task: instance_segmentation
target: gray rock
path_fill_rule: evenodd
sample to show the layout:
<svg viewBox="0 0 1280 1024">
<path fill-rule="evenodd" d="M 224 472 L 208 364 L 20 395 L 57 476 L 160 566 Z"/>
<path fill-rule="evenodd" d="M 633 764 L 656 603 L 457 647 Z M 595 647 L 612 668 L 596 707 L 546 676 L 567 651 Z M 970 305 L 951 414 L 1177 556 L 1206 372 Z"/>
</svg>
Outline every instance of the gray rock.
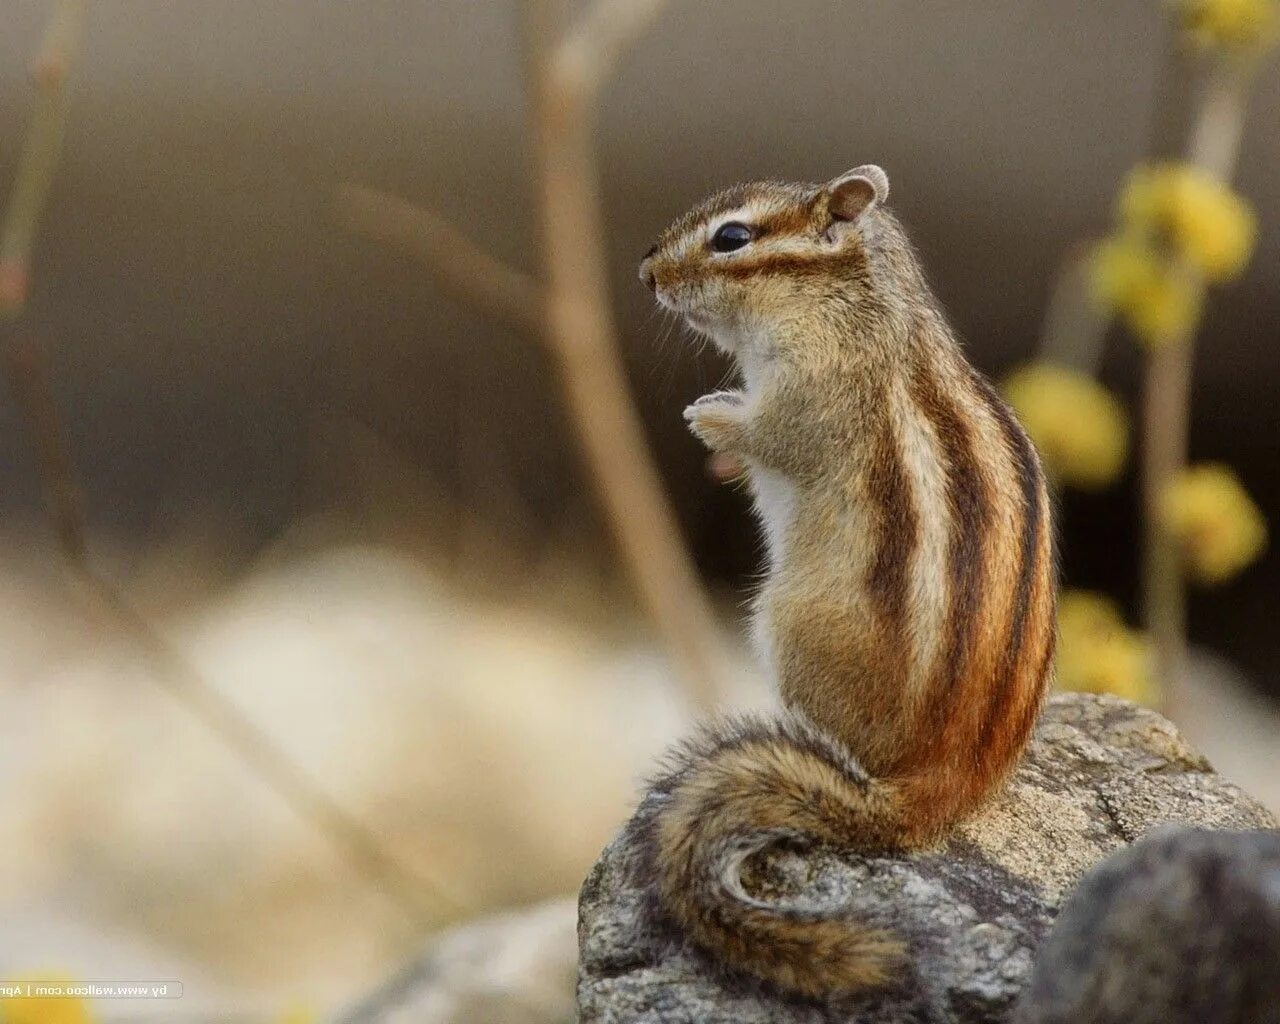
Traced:
<svg viewBox="0 0 1280 1024">
<path fill-rule="evenodd" d="M 894 988 L 840 1004 L 816 1004 L 781 999 L 740 977 L 727 975 L 700 953 L 684 947 L 651 911 L 628 849 L 618 840 L 605 850 L 582 888 L 579 907 L 578 1013 L 581 1024 L 814 1024 L 837 1021 L 864 1024 L 975 1024 L 1010 1020 L 1016 998 L 1028 983 L 1034 958 L 1066 894 L 1092 865 L 1159 825 L 1173 821 L 1229 830 L 1274 827 L 1275 821 L 1266 810 L 1216 774 L 1161 716 L 1114 698 L 1071 694 L 1050 699 L 1027 755 L 1003 794 L 980 816 L 956 831 L 940 848 L 900 857 L 866 857 L 822 849 L 770 852 L 745 881 L 762 898 L 816 904 L 894 928 L 908 943 L 912 964 Z"/>
<path fill-rule="evenodd" d="M 1168 825 L 1090 871 L 1064 908 L 1043 947 L 1015 1018 L 1025 1024 L 1280 1024 L 1280 832 L 1213 832 Z"/>
<path fill-rule="evenodd" d="M 574 935 L 574 910 L 572 898 L 558 898 L 519 912 L 482 918 L 460 925 L 434 938 L 421 954 L 410 961 L 398 974 L 334 1018 L 334 1024 L 569 1024 L 573 1017 Z"/>
</svg>

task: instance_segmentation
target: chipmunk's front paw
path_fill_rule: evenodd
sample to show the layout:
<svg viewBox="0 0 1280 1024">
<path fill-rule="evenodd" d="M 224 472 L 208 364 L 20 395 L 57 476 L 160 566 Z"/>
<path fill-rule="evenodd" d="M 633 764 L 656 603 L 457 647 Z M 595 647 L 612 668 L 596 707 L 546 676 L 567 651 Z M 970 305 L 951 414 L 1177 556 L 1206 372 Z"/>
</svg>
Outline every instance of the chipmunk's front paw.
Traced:
<svg viewBox="0 0 1280 1024">
<path fill-rule="evenodd" d="M 692 432 L 711 449 L 717 451 L 728 451 L 741 448 L 747 423 L 744 395 L 739 391 L 720 391 L 703 396 L 684 410 L 684 416 Z"/>
<path fill-rule="evenodd" d="M 704 407 L 724 406 L 729 407 L 742 407 L 745 403 L 745 396 L 741 391 L 731 390 L 722 390 L 703 395 L 686 408 L 684 415 L 690 420 L 694 411 Z"/>
</svg>

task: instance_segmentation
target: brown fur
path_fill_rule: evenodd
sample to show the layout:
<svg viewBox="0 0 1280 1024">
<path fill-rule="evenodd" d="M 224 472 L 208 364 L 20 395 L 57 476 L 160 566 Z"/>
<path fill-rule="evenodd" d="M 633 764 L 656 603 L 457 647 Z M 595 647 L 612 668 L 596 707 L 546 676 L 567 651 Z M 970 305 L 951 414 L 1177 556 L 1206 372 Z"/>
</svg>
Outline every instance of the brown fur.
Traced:
<svg viewBox="0 0 1280 1024">
<path fill-rule="evenodd" d="M 854 991 L 887 980 L 899 953 L 890 937 L 852 921 L 785 911 L 750 899 L 735 876 L 743 857 L 783 838 L 799 836 L 862 850 L 921 846 L 981 805 L 1005 778 L 1026 744 L 1051 670 L 1054 630 L 1054 561 L 1047 492 L 1035 452 L 1011 412 L 965 359 L 930 291 L 900 224 L 882 206 L 888 182 L 875 168 L 851 172 L 823 186 L 764 183 L 728 189 L 675 223 L 642 264 L 641 275 L 663 302 L 737 358 L 745 389 L 705 397 L 685 412 L 692 428 L 712 449 L 731 454 L 746 464 L 770 548 L 770 564 L 755 605 L 755 631 L 789 713 L 778 721 L 710 731 L 683 751 L 677 769 L 654 785 L 656 810 L 641 835 L 662 910 L 693 943 L 730 965 L 806 996 Z M 754 231 L 752 244 L 728 254 L 713 251 L 710 237 L 724 220 L 740 220 Z"/>
</svg>

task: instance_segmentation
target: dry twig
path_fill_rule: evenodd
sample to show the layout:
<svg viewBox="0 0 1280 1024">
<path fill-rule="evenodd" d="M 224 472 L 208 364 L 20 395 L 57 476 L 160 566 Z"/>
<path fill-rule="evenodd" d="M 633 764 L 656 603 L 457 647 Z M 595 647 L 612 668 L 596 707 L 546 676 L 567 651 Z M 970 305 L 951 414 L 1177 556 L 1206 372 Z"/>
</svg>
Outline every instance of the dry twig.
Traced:
<svg viewBox="0 0 1280 1024">
<path fill-rule="evenodd" d="M 1078 244 L 1071 249 L 1058 266 L 1041 330 L 1038 357 L 1042 360 L 1095 377 L 1101 365 L 1107 331 L 1112 319 L 1091 300 L 1088 278 L 1092 245 Z"/>
<path fill-rule="evenodd" d="M 437 214 L 388 193 L 357 185 L 344 185 L 336 193 L 337 209 L 346 226 L 386 243 L 423 261 L 440 283 L 468 304 L 513 329 L 541 333 L 546 322 L 538 283 L 477 247 L 465 234 Z"/>
<path fill-rule="evenodd" d="M 1147 539 L 1143 570 L 1144 613 L 1154 646 L 1156 678 L 1163 680 L 1166 706 L 1175 704 L 1186 658 L 1186 584 L 1178 543 L 1165 526 L 1160 507 L 1164 491 L 1187 463 L 1191 389 L 1196 323 L 1192 320 L 1180 333 L 1162 340 L 1148 356 L 1142 410 L 1142 490 Z M 1199 99 L 1185 160 L 1227 183 L 1234 179 L 1242 140 L 1250 70 L 1232 62 L 1214 69 Z M 1186 264 L 1178 271 L 1196 309 L 1202 306 L 1207 287 L 1203 274 Z"/>
<path fill-rule="evenodd" d="M 557 364 L 565 400 L 610 526 L 640 600 L 675 661 L 694 703 L 714 706 L 730 692 L 730 660 L 726 641 L 697 576 L 656 468 L 633 401 L 618 346 L 606 275 L 606 241 L 594 131 L 602 88 L 625 53 L 666 6 L 666 0 L 596 0 L 562 36 L 561 29 L 567 9 L 562 0 L 525 0 L 523 7 L 525 51 L 546 283 L 526 291 L 523 277 L 482 252 L 439 216 L 383 197 L 375 210 L 367 203 L 352 217 L 352 197 L 371 198 L 367 189 L 341 192 L 350 221 L 384 238 L 405 244 L 408 236 L 417 236 L 413 247 L 447 286 L 481 310 L 522 328 L 536 323 Z M 522 303 L 529 312 L 517 316 L 514 304 Z"/>
<path fill-rule="evenodd" d="M 1094 247 L 1092 243 L 1078 242 L 1070 248 L 1058 265 L 1041 329 L 1037 358 L 1096 377 L 1100 370 L 1108 332 L 1114 320 L 1113 313 L 1100 307 L 1092 295 L 1089 278 Z M 1147 146 L 1148 158 L 1154 159 L 1166 153 L 1171 147 L 1172 123 L 1185 99 L 1183 95 L 1187 86 L 1185 56 L 1176 42 L 1176 34 L 1171 33 L 1161 57 L 1156 102 L 1153 107 L 1149 141 Z"/>
<path fill-rule="evenodd" d="M 565 33 L 560 43 L 549 56 L 554 74 L 584 96 L 595 99 L 629 49 L 641 38 L 669 4 L 670 0 L 596 0 L 578 18 Z"/>
<path fill-rule="evenodd" d="M 29 288 L 31 255 L 39 220 L 44 210 L 61 149 L 67 110 L 67 80 L 78 46 L 86 8 L 86 0 L 61 0 L 56 5 L 39 52 L 30 70 L 36 89 L 34 113 L 21 151 L 15 179 L 0 235 L 0 312 L 8 319 L 16 318 L 24 307 Z"/>
</svg>

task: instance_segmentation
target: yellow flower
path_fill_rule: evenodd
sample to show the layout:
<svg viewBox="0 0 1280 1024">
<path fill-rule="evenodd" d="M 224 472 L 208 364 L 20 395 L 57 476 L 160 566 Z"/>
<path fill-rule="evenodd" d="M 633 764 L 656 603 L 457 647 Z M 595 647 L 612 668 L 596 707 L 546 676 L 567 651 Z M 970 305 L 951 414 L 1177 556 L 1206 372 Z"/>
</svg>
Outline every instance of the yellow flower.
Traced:
<svg viewBox="0 0 1280 1024">
<path fill-rule="evenodd" d="M 0 1024 L 90 1024 L 92 1019 L 84 1000 L 74 997 L 46 997 L 20 996 L 0 998 Z M 26 975 L 21 980 L 34 983 L 44 982 L 51 986 L 69 985 L 73 979 L 52 975 Z"/>
<path fill-rule="evenodd" d="M 1195 43 L 1206 48 L 1219 48 L 1244 53 L 1260 51 L 1273 44 L 1280 33 L 1280 6 L 1273 0 L 1175 0 L 1176 13 L 1184 30 Z"/>
<path fill-rule="evenodd" d="M 296 1004 L 284 1012 L 277 1020 L 277 1024 L 314 1024 L 320 1017 L 308 1007 L 301 1004 Z"/>
<path fill-rule="evenodd" d="M 1062 689 L 1098 693 L 1111 693 L 1139 703 L 1153 704 L 1157 693 L 1149 673 L 1149 649 L 1144 635 L 1126 626 L 1116 604 L 1105 596 L 1089 591 L 1067 590 L 1061 595 L 1058 614 L 1059 636 L 1056 662 L 1057 684 Z"/>
<path fill-rule="evenodd" d="M 1130 236 L 1122 236 L 1102 242 L 1094 252 L 1091 263 L 1092 290 L 1099 304 L 1118 312 L 1136 336 L 1152 347 L 1186 335 L 1199 316 L 1199 296 L 1153 246 Z"/>
<path fill-rule="evenodd" d="M 1004 381 L 1003 390 L 1040 452 L 1050 473 L 1059 480 L 1085 489 L 1096 489 L 1111 483 L 1122 469 L 1126 457 L 1128 425 L 1124 409 L 1112 394 L 1087 375 L 1046 363 L 1034 363 L 1016 370 Z"/>
<path fill-rule="evenodd" d="M 1187 568 L 1196 579 L 1207 584 L 1220 583 L 1232 577 L 1257 558 L 1267 544 L 1267 527 L 1264 517 L 1230 469 L 1222 464 L 1206 464 L 1185 469 L 1169 484 L 1161 497 L 1160 512 L 1164 526 L 1180 545 Z"/>
<path fill-rule="evenodd" d="M 1212 281 L 1220 282 L 1238 276 L 1251 256 L 1257 236 L 1256 218 L 1249 206 L 1222 181 L 1205 171 L 1186 164 L 1167 163 L 1136 168 L 1129 176 L 1121 201 L 1121 214 L 1131 232 L 1167 238 L 1177 252 Z"/>
</svg>

